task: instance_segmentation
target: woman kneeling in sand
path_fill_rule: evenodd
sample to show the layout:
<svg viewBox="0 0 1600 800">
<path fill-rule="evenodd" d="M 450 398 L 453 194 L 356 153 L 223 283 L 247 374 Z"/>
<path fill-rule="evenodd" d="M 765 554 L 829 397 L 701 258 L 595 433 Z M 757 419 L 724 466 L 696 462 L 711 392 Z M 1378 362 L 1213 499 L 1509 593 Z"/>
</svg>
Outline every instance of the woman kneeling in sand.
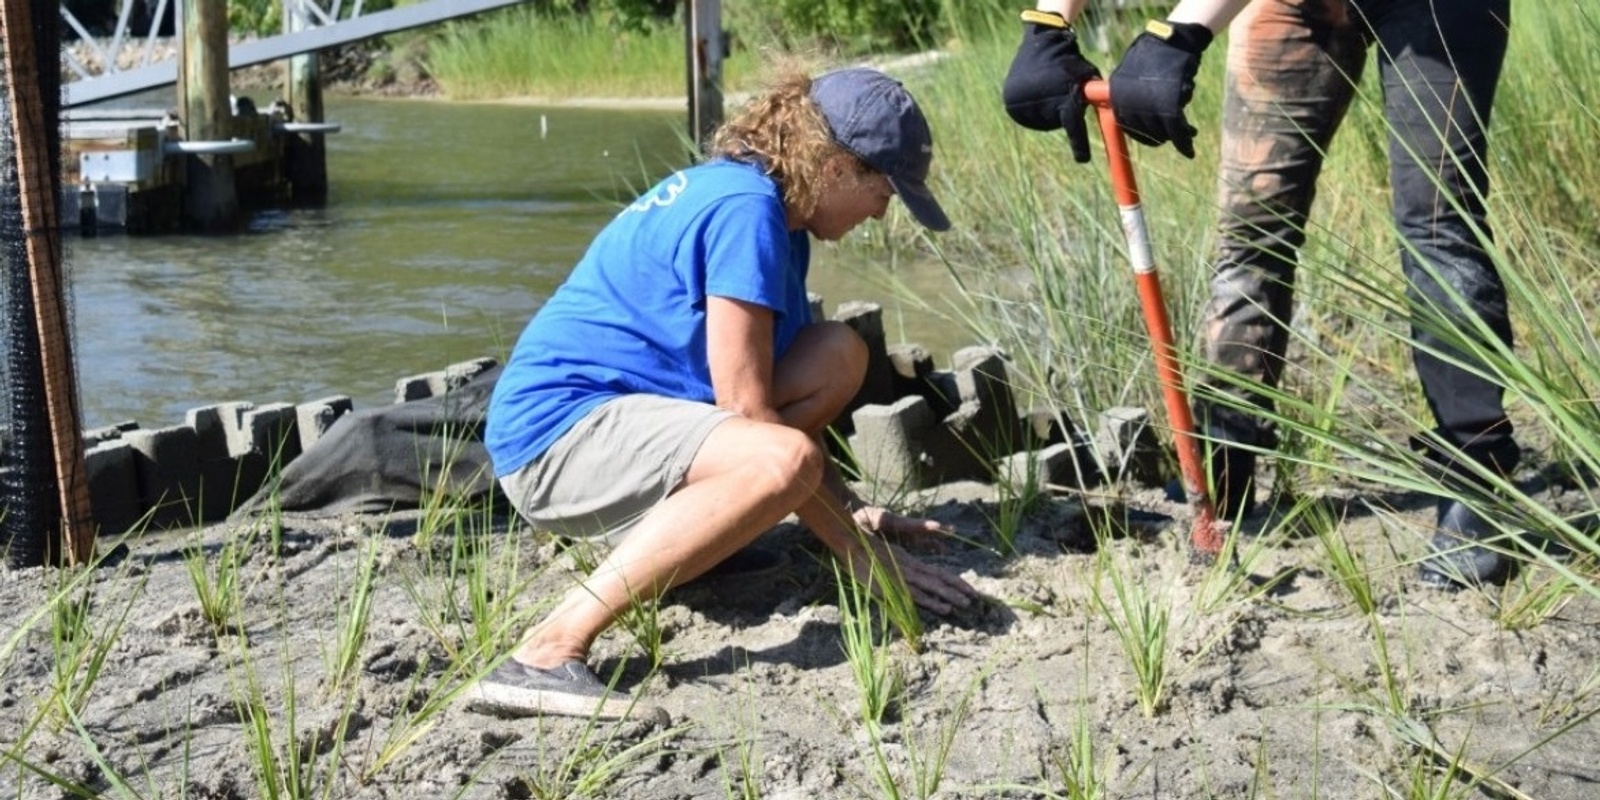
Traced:
<svg viewBox="0 0 1600 800">
<path fill-rule="evenodd" d="M 571 538 L 616 543 L 604 560 L 529 631 L 509 658 L 469 691 L 474 706 L 503 711 L 615 718 L 627 714 L 632 699 L 608 689 L 585 663 L 594 640 L 629 606 L 699 576 L 793 512 L 858 579 L 869 583 L 874 561 L 895 567 L 918 605 L 938 614 L 971 605 L 977 593 L 959 577 L 915 558 L 884 539 L 883 535 L 938 530 L 937 524 L 864 507 L 844 484 L 823 445 L 822 432 L 845 408 L 864 380 L 868 354 L 864 342 L 842 322 L 812 322 L 806 282 L 811 237 L 835 241 L 869 218 L 882 218 L 893 195 L 928 229 L 946 230 L 950 222 L 924 182 L 933 156 L 928 122 L 902 84 L 877 71 L 852 67 L 811 78 L 799 73 L 783 79 L 717 132 L 711 160 L 671 175 L 624 210 L 602 230 L 571 274 L 524 330 L 496 386 L 487 419 L 486 441 L 501 485 L 522 516 L 536 526 Z"/>
</svg>

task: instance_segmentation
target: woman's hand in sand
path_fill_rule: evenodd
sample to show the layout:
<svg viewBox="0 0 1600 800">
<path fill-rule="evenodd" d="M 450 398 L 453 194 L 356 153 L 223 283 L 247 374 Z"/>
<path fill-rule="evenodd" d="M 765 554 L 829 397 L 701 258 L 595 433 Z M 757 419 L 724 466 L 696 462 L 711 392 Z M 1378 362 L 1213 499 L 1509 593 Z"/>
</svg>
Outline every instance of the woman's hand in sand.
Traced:
<svg viewBox="0 0 1600 800">
<path fill-rule="evenodd" d="M 956 536 L 955 530 L 934 519 L 915 517 L 898 514 L 883 507 L 863 505 L 852 513 L 853 521 L 863 531 L 916 550 L 927 552 L 942 552 L 942 544 L 938 539 Z"/>
<path fill-rule="evenodd" d="M 871 548 L 871 557 L 880 567 L 878 575 L 874 575 L 872 564 L 863 559 L 849 558 L 849 567 L 855 579 L 873 588 L 874 593 L 881 597 L 884 589 L 879 584 L 879 578 L 898 575 L 918 607 L 940 615 L 967 608 L 982 597 L 977 590 L 957 575 L 937 566 L 924 562 L 897 545 L 877 539 L 866 539 L 865 544 Z M 859 549 L 851 555 L 861 554 Z"/>
</svg>

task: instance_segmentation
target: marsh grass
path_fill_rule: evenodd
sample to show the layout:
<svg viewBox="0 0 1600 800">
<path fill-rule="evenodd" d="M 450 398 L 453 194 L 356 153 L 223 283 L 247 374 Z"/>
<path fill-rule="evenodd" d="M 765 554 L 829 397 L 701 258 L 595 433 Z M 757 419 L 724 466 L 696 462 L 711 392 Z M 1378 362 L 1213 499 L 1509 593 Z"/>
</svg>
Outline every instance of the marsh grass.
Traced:
<svg viewBox="0 0 1600 800">
<path fill-rule="evenodd" d="M 299 697 L 288 655 L 281 656 L 280 664 L 282 683 L 279 692 L 271 694 L 262 680 L 257 658 L 248 644 L 241 641 L 229 671 L 233 702 L 243 726 L 243 735 L 258 796 L 270 800 L 302 800 L 316 796 L 313 779 L 296 727 Z"/>
<path fill-rule="evenodd" d="M 1487 593 L 1495 610 L 1495 621 L 1503 630 L 1523 630 L 1537 627 L 1558 614 L 1581 594 L 1581 589 L 1574 581 L 1561 574 L 1531 566 L 1520 569 L 1504 586 Z M 1591 562 L 1588 569 L 1579 566 L 1574 570 L 1578 574 L 1595 575 Z"/>
<path fill-rule="evenodd" d="M 872 592 L 852 578 L 836 564 L 834 568 L 838 592 L 842 646 L 855 684 L 860 717 L 870 733 L 877 735 L 886 718 L 890 717 L 905 688 L 902 675 L 894 661 L 888 622 L 880 615 L 874 613 Z"/>
<path fill-rule="evenodd" d="M 992 676 L 992 669 L 985 669 L 972 679 L 961 691 L 960 697 L 938 725 L 927 725 L 920 734 L 917 729 L 908 730 L 905 735 L 907 760 L 915 796 L 924 800 L 938 796 L 945 783 L 945 775 L 950 756 L 968 720 L 972 703 L 984 681 Z"/>
<path fill-rule="evenodd" d="M 452 23 L 445 34 L 430 41 L 425 63 L 447 95 L 455 99 L 522 97 L 552 98 L 617 97 L 669 98 L 685 95 L 683 36 L 681 28 L 669 26 L 642 32 L 620 32 L 587 18 L 553 18 L 526 7 L 486 15 L 479 21 Z M 753 56 L 738 49 L 724 60 L 724 87 L 735 91 L 746 79 Z"/>
<path fill-rule="evenodd" d="M 118 644 L 131 612 L 142 595 L 145 578 L 135 581 L 127 596 L 119 599 L 99 597 L 96 583 L 78 584 L 66 573 L 62 579 L 62 588 L 73 587 L 57 594 L 52 606 L 51 642 L 53 658 L 51 705 L 55 710 L 56 726 L 64 726 L 83 711 Z M 117 608 L 113 615 L 93 614 L 93 608 L 98 602 L 117 602 Z M 65 573 L 95 568 L 87 565 L 67 569 Z"/>
<path fill-rule="evenodd" d="M 349 687 L 357 675 L 362 649 L 368 636 L 379 555 L 379 542 L 373 539 L 361 545 L 354 578 L 336 613 L 336 630 L 329 649 L 327 673 L 330 691 L 337 691 Z"/>
<path fill-rule="evenodd" d="M 1086 703 L 1080 703 L 1074 715 L 1069 736 L 1060 749 L 1050 754 L 1050 764 L 1054 771 L 1054 785 L 1061 787 L 1059 793 L 1053 792 L 1049 796 L 1063 800 L 1099 800 L 1111 796 L 1107 777 L 1112 769 L 1111 754 L 1097 746 L 1098 738 Z M 1086 651 L 1084 676 L 1091 675 Z"/>
<path fill-rule="evenodd" d="M 1202 615 L 1215 614 L 1247 605 L 1268 595 L 1297 572 L 1297 567 L 1290 566 L 1271 571 L 1267 565 L 1270 555 L 1282 548 L 1289 539 L 1294 523 L 1291 515 L 1286 517 L 1273 528 L 1251 536 L 1243 536 L 1231 531 L 1223 539 L 1222 549 L 1205 569 L 1193 598 L 1193 612 Z"/>
<path fill-rule="evenodd" d="M 1366 557 L 1354 547 L 1340 529 L 1338 519 L 1322 505 L 1311 503 L 1304 506 L 1306 518 L 1320 546 L 1323 564 L 1334 581 L 1345 593 L 1358 613 L 1365 615 L 1374 615 L 1378 606 L 1378 594 L 1371 577 Z"/>
<path fill-rule="evenodd" d="M 1064 748 L 1064 752 L 1051 753 L 1051 762 L 1060 792 L 1053 792 L 1048 796 L 1064 800 L 1099 800 L 1108 796 L 1105 774 L 1111 769 L 1109 763 L 1103 766 L 1099 762 L 1092 729 L 1086 713 L 1081 710 L 1071 731 L 1071 739 Z"/>
<path fill-rule="evenodd" d="M 1539 706 L 1539 723 L 1541 727 L 1549 727 L 1558 724 L 1569 724 L 1576 719 L 1587 718 L 1600 713 L 1600 665 L 1596 665 L 1587 676 L 1569 684 L 1564 678 L 1558 684 L 1558 690 L 1546 698 Z"/>
<path fill-rule="evenodd" d="M 1532 799 L 1506 780 L 1499 777 L 1522 758 L 1527 752 L 1518 755 L 1503 763 L 1492 765 L 1478 763 L 1468 758 L 1466 741 L 1449 748 L 1426 723 L 1410 716 L 1382 714 L 1392 734 L 1409 749 L 1398 781 L 1376 780 L 1389 796 L 1411 800 L 1442 800 L 1485 796 L 1526 800 Z"/>
<path fill-rule="evenodd" d="M 530 769 L 521 771 L 512 792 L 526 792 L 518 796 L 537 798 L 587 798 L 608 797 L 616 780 L 630 769 L 664 756 L 675 741 L 688 733 L 693 727 L 688 725 L 674 726 L 637 738 L 626 735 L 620 726 L 604 725 L 592 720 L 576 731 L 564 731 L 559 735 L 550 735 L 541 721 L 537 742 L 539 752 Z"/>
<path fill-rule="evenodd" d="M 878 608 L 913 652 L 921 652 L 924 627 L 918 608 L 895 560 L 893 548 L 886 548 L 888 559 L 870 559 L 870 580 Z"/>
<path fill-rule="evenodd" d="M 435 513 L 426 539 L 435 545 L 417 550 L 418 560 L 399 575 L 397 581 L 412 603 L 418 619 L 453 664 L 482 665 L 511 646 L 521 631 L 555 602 L 546 598 L 527 607 L 520 603 L 527 588 L 544 573 L 548 565 L 526 570 L 516 542 L 539 541 L 533 534 L 514 525 L 497 547 L 488 535 L 496 524 L 493 507 L 480 503 L 457 504 L 452 513 Z"/>
<path fill-rule="evenodd" d="M 635 597 L 618 615 L 617 625 L 630 636 L 647 661 L 648 669 L 653 671 L 660 667 L 665 657 L 664 644 L 667 638 L 667 632 L 660 615 L 661 604 L 658 598 Z"/>
<path fill-rule="evenodd" d="M 867 724 L 865 732 L 872 751 L 866 765 L 874 791 L 862 786 L 852 777 L 857 794 L 895 800 L 906 798 L 925 800 L 947 796 L 951 790 L 965 797 L 965 786 L 952 790 L 946 788 L 946 770 L 951 755 L 969 720 L 971 704 L 993 673 L 990 664 L 953 693 L 936 689 L 919 696 L 923 719 L 899 719 L 897 731 L 884 724 Z M 902 686 L 898 691 L 902 700 L 909 700 L 913 690 Z"/>
<path fill-rule="evenodd" d="M 761 800 L 761 752 L 758 746 L 758 724 L 748 705 L 742 709 L 741 724 L 745 732 L 733 738 L 731 742 L 718 749 L 718 762 L 723 779 L 724 796 L 730 800 Z"/>
<path fill-rule="evenodd" d="M 227 626 L 236 622 L 243 601 L 242 570 L 248 549 L 248 541 L 244 538 L 231 538 L 220 546 L 214 561 L 209 557 L 203 543 L 196 541 L 186 548 L 184 554 L 184 563 L 199 606 L 201 617 L 210 628 L 214 636 L 223 634 Z"/>
<path fill-rule="evenodd" d="M 1031 452 L 1021 452 L 1020 443 L 1005 442 L 988 449 L 1004 459 L 1002 467 L 996 470 L 995 485 L 997 497 L 989 523 L 994 535 L 997 553 L 1004 558 L 1017 553 L 1017 539 L 1023 524 L 1051 499 L 1042 462 Z M 1016 454 L 1006 459 L 1007 452 Z"/>
<path fill-rule="evenodd" d="M 1114 633 L 1133 675 L 1133 693 L 1144 716 L 1155 717 L 1164 710 L 1169 677 L 1170 626 L 1172 617 L 1171 601 L 1164 593 L 1139 578 L 1132 568 L 1114 564 L 1109 549 L 1103 548 L 1097 559 L 1092 589 L 1095 608 Z M 1107 583 L 1112 587 L 1109 598 L 1102 586 Z"/>
</svg>

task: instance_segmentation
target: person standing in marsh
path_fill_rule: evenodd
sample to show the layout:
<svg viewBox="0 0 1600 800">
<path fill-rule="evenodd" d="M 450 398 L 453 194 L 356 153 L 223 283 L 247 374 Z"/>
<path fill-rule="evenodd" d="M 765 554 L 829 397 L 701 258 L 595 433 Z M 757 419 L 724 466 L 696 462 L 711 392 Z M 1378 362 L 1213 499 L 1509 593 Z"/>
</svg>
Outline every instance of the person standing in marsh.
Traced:
<svg viewBox="0 0 1600 800">
<path fill-rule="evenodd" d="M 817 76 L 788 73 L 717 132 L 707 162 L 678 172 L 645 193 L 603 229 L 573 272 L 524 330 L 493 392 L 484 437 L 502 488 L 523 517 L 540 529 L 612 546 L 602 562 L 529 631 L 510 657 L 468 691 L 472 704 L 489 710 L 613 718 L 625 715 L 633 701 L 600 682 L 586 662 L 592 643 L 630 604 L 654 597 L 705 572 L 793 512 L 860 581 L 872 582 L 874 563 L 900 578 L 918 605 L 938 614 L 969 606 L 978 595 L 964 580 L 907 553 L 884 537 L 941 532 L 938 524 L 868 507 L 850 492 L 824 449 L 822 433 L 854 397 L 864 379 L 868 354 L 864 341 L 843 323 L 811 320 L 806 280 L 812 238 L 836 241 L 867 220 L 881 218 L 896 195 L 923 226 L 945 231 L 950 221 L 926 185 L 934 145 L 925 117 L 901 83 L 874 69 L 850 68 Z"/>
<path fill-rule="evenodd" d="M 1185 116 L 1203 51 L 1231 20 L 1224 93 L 1219 194 L 1218 249 L 1202 334 L 1205 359 L 1249 382 L 1275 390 L 1283 377 L 1298 255 L 1327 149 L 1349 108 L 1370 52 L 1376 50 L 1389 133 L 1389 184 L 1407 294 L 1413 306 L 1469 332 L 1479 324 L 1508 347 L 1512 340 L 1505 286 L 1488 252 L 1486 133 L 1510 30 L 1510 0 L 1181 0 L 1163 21 L 1152 21 L 1130 46 L 1109 79 L 1113 112 L 1129 137 L 1150 147 L 1170 143 L 1192 159 L 1195 131 Z M 1503 402 L 1504 390 L 1429 324 L 1412 324 L 1414 366 L 1436 425 L 1432 437 L 1416 437 L 1450 492 L 1437 500 L 1436 533 L 1419 569 L 1422 582 L 1440 589 L 1504 581 L 1513 565 L 1484 542 L 1498 535 L 1494 525 L 1460 497 L 1482 493 L 1511 472 L 1521 457 Z M 1018 124 L 1041 130 L 1066 129 L 1077 162 L 1090 160 L 1082 84 L 1101 73 L 1083 57 L 1070 24 L 1089 0 L 1043 0 L 1023 14 L 1026 31 L 1002 90 L 1006 109 Z M 1201 379 L 1195 416 L 1213 445 L 1209 466 L 1212 493 L 1221 519 L 1236 521 L 1254 509 L 1256 453 L 1276 448 L 1269 396 L 1227 379 Z"/>
</svg>

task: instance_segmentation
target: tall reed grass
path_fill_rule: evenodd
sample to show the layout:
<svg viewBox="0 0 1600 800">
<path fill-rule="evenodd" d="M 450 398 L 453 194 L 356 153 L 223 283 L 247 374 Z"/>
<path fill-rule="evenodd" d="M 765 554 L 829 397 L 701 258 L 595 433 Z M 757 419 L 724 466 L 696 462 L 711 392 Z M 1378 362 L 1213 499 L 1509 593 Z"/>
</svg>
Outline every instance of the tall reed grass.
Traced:
<svg viewBox="0 0 1600 800">
<path fill-rule="evenodd" d="M 1351 114 L 1330 150 L 1301 258 L 1289 370 L 1279 392 L 1277 421 L 1285 442 L 1277 466 L 1280 485 L 1313 492 L 1350 481 L 1376 487 L 1371 495 L 1445 492 L 1406 444 L 1433 425 L 1410 366 L 1410 321 L 1433 328 L 1501 384 L 1530 462 L 1567 464 L 1567 474 L 1593 473 L 1600 450 L 1600 419 L 1591 400 L 1600 384 L 1600 358 L 1591 309 L 1598 290 L 1594 193 L 1600 182 L 1591 161 L 1600 92 L 1590 79 L 1600 60 L 1584 43 L 1600 28 L 1600 16 L 1580 2 L 1519 5 L 1491 132 L 1491 218 L 1496 238 L 1483 241 L 1508 284 L 1518 344 L 1506 351 L 1471 326 L 1453 327 L 1431 311 L 1406 306 L 1387 194 L 1387 135 L 1375 69 L 1369 69 Z M 1023 393 L 1045 397 L 1090 420 L 1099 409 L 1132 403 L 1159 410 L 1161 404 L 1103 157 L 1086 166 L 1072 163 L 1065 136 L 1020 130 L 999 109 L 998 90 L 1020 32 L 1004 17 L 987 29 L 967 31 L 958 55 L 906 76 L 936 132 L 935 188 L 958 226 L 949 234 L 924 239 L 929 252 L 948 267 L 955 296 L 946 312 L 983 340 L 1003 345 L 1019 366 L 1013 375 Z M 1206 297 L 1214 238 L 1216 162 L 1224 40 L 1206 54 L 1188 116 L 1200 132 L 1193 162 L 1168 149 L 1133 148 L 1143 204 L 1180 349 L 1192 355 L 1198 313 Z M 1575 522 L 1540 509 L 1507 480 L 1473 502 L 1496 504 L 1507 531 L 1529 528 L 1554 534 L 1575 551 L 1594 553 L 1594 539 Z M 1187 354 L 1185 367 L 1191 379 L 1211 368 Z M 1593 577 L 1571 573 L 1593 593 Z"/>
<path fill-rule="evenodd" d="M 425 66 L 451 99 L 540 98 L 549 100 L 573 98 L 682 98 L 687 93 L 686 60 L 683 31 L 667 27 L 647 32 L 618 32 L 587 18 L 550 17 L 530 8 L 520 7 L 486 16 L 483 20 L 452 24 L 443 35 L 430 41 Z M 739 87 L 750 73 L 751 54 L 738 49 L 724 61 L 724 90 Z"/>
</svg>

